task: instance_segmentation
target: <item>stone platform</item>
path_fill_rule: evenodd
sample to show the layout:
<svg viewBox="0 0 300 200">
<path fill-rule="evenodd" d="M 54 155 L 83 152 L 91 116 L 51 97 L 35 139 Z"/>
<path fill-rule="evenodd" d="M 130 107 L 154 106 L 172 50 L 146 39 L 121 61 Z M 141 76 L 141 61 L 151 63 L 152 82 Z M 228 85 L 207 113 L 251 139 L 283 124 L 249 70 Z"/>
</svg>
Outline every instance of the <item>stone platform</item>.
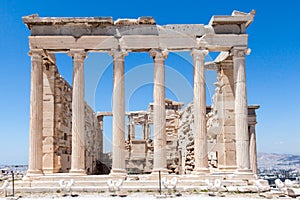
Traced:
<svg viewBox="0 0 300 200">
<path fill-rule="evenodd" d="M 108 188 L 107 181 L 110 179 L 116 181 L 120 178 L 108 175 L 96 175 L 72 176 L 66 173 L 67 174 L 58 174 L 48 175 L 26 178 L 22 181 L 17 181 L 15 184 L 15 191 L 22 193 L 56 193 L 62 191 L 58 182 L 62 180 L 69 182 L 72 178 L 75 182 L 72 188 L 72 192 L 97 192 L 99 193 L 108 192 Z M 191 191 L 207 191 L 208 189 L 205 179 L 209 179 L 211 181 L 218 179 L 222 180 L 222 191 L 235 192 L 258 192 L 258 188 L 254 185 L 254 180 L 237 180 L 232 174 L 231 176 L 227 175 L 225 176 L 221 174 L 209 175 L 204 178 L 201 178 L 197 175 L 166 175 L 161 176 L 170 179 L 177 176 L 178 182 L 175 189 L 182 192 Z M 159 188 L 159 183 L 158 176 L 148 175 L 127 175 L 120 190 L 126 192 L 156 192 Z M 266 180 L 260 180 L 262 185 L 269 186 Z"/>
</svg>

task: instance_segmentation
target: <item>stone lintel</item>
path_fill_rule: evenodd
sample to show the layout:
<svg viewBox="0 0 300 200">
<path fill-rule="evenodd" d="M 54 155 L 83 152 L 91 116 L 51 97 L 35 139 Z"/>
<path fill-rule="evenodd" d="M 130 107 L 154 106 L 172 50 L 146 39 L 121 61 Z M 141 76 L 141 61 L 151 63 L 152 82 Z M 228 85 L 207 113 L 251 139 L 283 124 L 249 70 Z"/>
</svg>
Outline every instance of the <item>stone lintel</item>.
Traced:
<svg viewBox="0 0 300 200">
<path fill-rule="evenodd" d="M 231 69 L 233 68 L 232 61 L 231 63 L 229 62 L 216 63 L 214 62 L 208 62 L 206 63 L 205 64 L 205 68 L 208 70 L 212 70 L 227 69 Z"/>
<path fill-rule="evenodd" d="M 221 34 L 223 35 L 206 35 L 200 38 L 184 36 L 184 35 L 176 37 L 172 36 L 167 37 L 165 36 L 124 36 L 118 41 L 114 36 L 83 36 L 79 38 L 75 38 L 72 36 L 29 36 L 30 49 L 45 49 L 49 51 L 62 52 L 66 52 L 70 49 L 84 49 L 88 51 L 109 51 L 112 49 L 116 49 L 120 47 L 129 51 L 143 52 L 147 52 L 151 49 L 167 49 L 171 51 L 184 51 L 195 48 L 204 48 L 213 51 L 229 51 L 234 46 L 247 46 L 248 35 Z"/>
<path fill-rule="evenodd" d="M 248 105 L 248 109 L 259 109 L 260 107 L 260 105 L 256 105 L 258 104 L 254 105 Z"/>
<path fill-rule="evenodd" d="M 217 70 L 218 68 L 218 64 L 214 62 L 206 62 L 205 65 L 205 69 L 210 70 Z"/>
<path fill-rule="evenodd" d="M 112 116 L 112 112 L 97 112 L 97 116 Z"/>
<path fill-rule="evenodd" d="M 142 115 L 151 114 L 149 112 L 145 111 L 141 110 L 143 111 L 134 111 L 126 112 L 126 115 L 131 116 L 138 115 Z"/>
<path fill-rule="evenodd" d="M 208 34 L 201 37 L 202 38 L 197 38 L 198 47 L 200 48 L 201 47 L 209 50 L 210 51 L 229 51 L 234 46 L 247 46 L 248 42 L 248 35 L 246 34 L 242 34 L 238 35 L 234 34 Z"/>
</svg>

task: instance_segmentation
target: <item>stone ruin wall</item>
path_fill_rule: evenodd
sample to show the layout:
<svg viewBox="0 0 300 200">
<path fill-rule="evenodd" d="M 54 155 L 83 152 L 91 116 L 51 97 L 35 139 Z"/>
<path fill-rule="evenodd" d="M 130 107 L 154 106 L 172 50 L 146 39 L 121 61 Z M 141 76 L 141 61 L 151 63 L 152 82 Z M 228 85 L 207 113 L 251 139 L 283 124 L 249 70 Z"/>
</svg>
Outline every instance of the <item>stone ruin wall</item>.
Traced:
<svg viewBox="0 0 300 200">
<path fill-rule="evenodd" d="M 43 169 L 44 173 L 55 173 L 60 172 L 67 173 L 71 167 L 72 135 L 72 87 L 68 83 L 59 73 L 56 65 L 45 63 L 43 78 L 44 85 L 43 90 Z M 85 145 L 86 149 L 85 154 L 85 163 L 88 175 L 96 172 L 96 162 L 101 159 L 103 143 L 102 136 L 102 129 L 92 108 L 85 102 Z"/>
<path fill-rule="evenodd" d="M 43 142 L 43 168 L 45 173 L 66 172 L 70 169 L 71 162 L 72 114 L 72 88 L 63 77 L 61 77 L 55 65 L 48 65 L 46 64 L 44 68 L 44 112 L 43 133 L 44 137 Z M 208 150 L 208 154 L 209 166 L 211 170 L 233 170 L 236 166 L 234 101 L 232 77 L 234 71 L 230 69 L 217 70 L 217 79 L 215 93 L 212 99 L 212 106 L 207 108 Z M 194 165 L 193 104 L 191 103 L 182 110 L 183 104 L 170 100 L 166 100 L 167 167 L 170 173 L 183 174 L 189 174 L 193 171 Z M 127 133 L 127 138 L 125 142 L 126 150 L 126 169 L 129 174 L 136 174 L 151 173 L 153 166 L 153 135 L 151 135 L 151 130 L 153 123 L 153 106 L 151 103 L 147 111 L 130 112 L 128 115 L 129 119 Z M 88 174 L 104 174 L 97 165 L 100 161 L 109 168 L 111 163 L 111 158 L 104 159 L 103 154 L 103 146 L 102 133 L 103 119 L 97 119 L 96 115 L 92 109 L 85 103 L 85 118 L 86 168 Z M 256 116 L 255 109 L 249 109 L 249 124 L 256 124 Z M 142 133 L 136 133 L 135 126 L 140 125 Z M 141 135 L 143 138 L 135 138 L 137 134 Z"/>
<path fill-rule="evenodd" d="M 233 170 L 236 165 L 235 127 L 233 84 L 230 80 L 233 80 L 233 70 L 232 69 L 221 70 L 217 71 L 217 79 L 215 92 L 212 98 L 212 106 L 206 109 L 207 124 L 208 156 L 209 168 L 212 170 Z M 181 170 L 181 174 L 190 174 L 194 168 L 194 147 L 193 114 L 193 104 L 191 103 L 186 106 L 181 117 L 179 133 L 179 148 L 182 155 Z"/>
<path fill-rule="evenodd" d="M 188 104 L 184 110 L 181 116 L 180 126 L 178 136 L 178 146 L 180 157 L 180 174 L 187 174 L 193 171 L 194 165 L 194 148 L 193 121 L 193 116 L 194 118 L 192 104 Z"/>
<path fill-rule="evenodd" d="M 100 127 L 96 114 L 90 106 L 89 107 L 87 103 L 85 105 L 85 145 L 86 149 L 85 154 L 85 162 L 86 169 L 88 174 L 92 174 L 99 173 L 97 167 L 97 163 L 101 160 L 103 152 L 102 127 Z"/>
<path fill-rule="evenodd" d="M 153 167 L 153 137 L 154 137 L 151 133 L 151 128 L 153 124 L 153 104 L 150 104 L 147 111 L 143 111 L 131 112 L 128 115 L 128 129 L 127 138 L 125 142 L 126 150 L 126 169 L 128 172 L 133 174 L 150 173 Z M 178 143 L 178 138 L 179 120 L 181 113 L 181 107 L 184 105 L 181 103 L 166 99 L 166 133 L 167 137 L 166 141 L 167 157 L 167 168 L 170 173 L 179 173 L 179 164 Z M 141 125 L 141 129 L 142 133 L 137 133 L 135 128 L 137 125 Z M 136 137 L 136 135 L 142 135 L 142 139 Z"/>
<path fill-rule="evenodd" d="M 128 115 L 127 134 L 127 138 L 125 141 L 125 148 L 126 152 L 125 159 L 125 163 L 127 172 L 133 174 L 139 174 L 150 173 L 152 168 L 153 162 L 153 139 L 150 134 L 150 125 L 152 122 L 151 114 L 146 111 L 142 111 L 138 112 L 130 112 Z M 137 129 L 136 126 L 141 126 L 141 130 Z M 139 138 L 138 136 L 143 137 Z M 138 131 L 143 131 L 141 132 Z"/>
<path fill-rule="evenodd" d="M 234 104 L 235 102 L 233 90 L 233 71 L 232 67 L 217 70 L 217 79 L 215 92 L 212 98 L 212 106 L 207 106 L 206 111 L 207 122 L 208 160 L 208 164 L 211 171 L 232 171 L 236 169 L 236 154 L 235 123 Z M 188 104 L 182 111 L 183 104 L 170 100 L 166 100 L 166 109 L 167 159 L 167 167 L 170 173 L 183 174 L 191 174 L 194 168 L 194 114 L 193 103 Z M 147 111 L 129 112 L 128 137 L 126 141 L 126 148 L 127 152 L 126 161 L 126 168 L 129 173 L 150 173 L 153 165 L 153 136 L 146 136 L 151 132 L 149 128 L 152 124 L 153 106 L 151 103 Z M 248 123 L 250 127 L 256 124 L 256 112 L 257 106 L 248 106 Z M 144 135 L 144 139 L 135 139 L 135 127 L 137 124 L 142 125 L 143 129 L 140 135 Z M 255 128 L 249 129 L 249 139 L 251 135 L 250 131 L 255 131 Z"/>
<path fill-rule="evenodd" d="M 206 108 L 207 124 L 208 156 L 209 168 L 213 171 L 231 171 L 236 169 L 236 149 L 235 128 L 234 99 L 233 79 L 233 68 L 228 68 L 217 71 L 217 79 L 215 92 L 212 98 L 212 106 Z M 181 174 L 190 174 L 194 168 L 194 124 L 194 118 L 193 103 L 189 103 L 183 111 L 180 120 L 180 127 L 178 131 L 179 154 L 181 154 L 180 171 Z M 255 128 L 250 129 L 251 126 L 254 127 L 256 123 L 256 114 L 255 110 L 259 106 L 248 106 L 249 139 L 251 135 L 251 130 L 255 132 Z"/>
</svg>

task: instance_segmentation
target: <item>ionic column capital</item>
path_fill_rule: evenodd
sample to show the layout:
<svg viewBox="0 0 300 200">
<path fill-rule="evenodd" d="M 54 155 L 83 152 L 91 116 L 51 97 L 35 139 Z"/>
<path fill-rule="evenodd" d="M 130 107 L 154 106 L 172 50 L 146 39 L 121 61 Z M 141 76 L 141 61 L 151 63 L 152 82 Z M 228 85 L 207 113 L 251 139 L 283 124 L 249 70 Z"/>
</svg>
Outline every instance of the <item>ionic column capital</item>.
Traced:
<svg viewBox="0 0 300 200">
<path fill-rule="evenodd" d="M 245 56 L 250 54 L 251 51 L 252 50 L 246 47 L 233 47 L 230 52 L 230 54 L 234 56 L 235 57 L 245 57 Z"/>
<path fill-rule="evenodd" d="M 74 61 L 82 61 L 82 63 L 87 56 L 87 52 L 83 49 L 70 49 L 68 53 L 68 55 L 72 57 Z"/>
<path fill-rule="evenodd" d="M 110 49 L 112 50 L 108 53 L 113 57 L 114 60 L 124 60 L 124 57 L 128 55 L 128 51 L 127 51 L 124 49 Z"/>
<path fill-rule="evenodd" d="M 165 60 L 163 59 L 167 58 L 169 51 L 167 50 L 155 49 L 151 49 L 149 52 L 151 57 L 155 60 Z"/>
<path fill-rule="evenodd" d="M 45 53 L 43 49 L 30 49 L 30 52 L 29 50 L 28 55 L 32 57 L 34 59 L 41 59 L 44 54 L 45 56 Z"/>
<path fill-rule="evenodd" d="M 207 54 L 208 56 L 209 51 L 205 49 L 192 49 L 191 51 L 191 55 L 195 58 L 193 59 L 203 59 Z"/>
</svg>

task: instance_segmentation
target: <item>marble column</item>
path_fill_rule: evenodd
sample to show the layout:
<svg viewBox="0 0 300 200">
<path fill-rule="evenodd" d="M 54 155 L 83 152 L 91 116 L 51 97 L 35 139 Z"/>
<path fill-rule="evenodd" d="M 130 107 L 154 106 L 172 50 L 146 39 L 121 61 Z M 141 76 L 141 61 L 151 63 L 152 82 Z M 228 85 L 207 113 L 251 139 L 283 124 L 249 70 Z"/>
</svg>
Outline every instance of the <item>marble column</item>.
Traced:
<svg viewBox="0 0 300 200">
<path fill-rule="evenodd" d="M 146 140 L 149 140 L 150 138 L 150 126 L 148 122 L 147 122 L 145 126 L 146 126 L 146 128 L 145 132 L 146 130 L 145 134 Z"/>
<path fill-rule="evenodd" d="M 165 99 L 165 70 L 164 61 L 169 52 L 157 49 L 150 50 L 150 55 L 154 60 L 154 82 L 153 97 L 154 101 L 153 108 L 153 115 L 154 137 L 154 153 L 153 166 L 152 173 L 158 173 L 159 170 L 162 173 L 167 173 L 166 140 L 166 122 Z"/>
<path fill-rule="evenodd" d="M 114 65 L 113 70 L 113 104 L 112 108 L 113 120 L 112 124 L 113 124 L 112 130 L 113 134 L 113 152 L 111 175 L 126 175 L 125 164 L 125 110 L 124 87 L 124 57 L 128 54 L 126 51 L 113 49 L 110 53 L 113 57 Z"/>
<path fill-rule="evenodd" d="M 237 171 L 243 172 L 244 171 L 250 171 L 250 167 L 249 144 L 248 121 L 247 91 L 246 93 L 246 79 L 245 60 L 245 56 L 247 52 L 247 48 L 243 47 L 234 47 L 232 50 L 233 59 L 234 81 L 234 85 L 235 93 L 234 91 L 235 99 L 235 122 L 236 144 L 236 157 Z"/>
<path fill-rule="evenodd" d="M 85 112 L 84 89 L 84 60 L 87 54 L 84 50 L 79 49 L 77 50 L 70 50 L 68 54 L 72 56 L 73 62 L 73 74 L 72 107 L 72 145 L 71 166 L 70 173 L 83 175 L 86 174 L 85 165 L 85 126 L 84 128 L 85 122 Z"/>
<path fill-rule="evenodd" d="M 147 122 L 144 122 L 142 125 L 143 134 L 143 138 L 144 140 L 148 140 L 149 139 L 148 132 L 148 126 Z"/>
<path fill-rule="evenodd" d="M 42 150 L 43 132 L 43 61 L 42 56 L 44 52 L 42 49 L 33 49 L 28 53 L 31 57 L 31 83 L 30 106 L 30 125 L 29 158 L 27 176 L 38 175 L 42 175 L 42 154 L 43 148 Z"/>
<path fill-rule="evenodd" d="M 250 153 L 249 151 L 250 155 L 250 167 L 252 171 L 254 174 L 258 174 L 257 163 L 257 154 L 256 139 L 255 124 L 251 124 L 249 129 L 250 133 L 249 132 L 250 136 Z"/>
<path fill-rule="evenodd" d="M 193 100 L 194 106 L 194 151 L 195 163 L 194 174 L 204 174 L 209 172 L 208 167 L 207 139 L 206 106 L 206 98 L 205 75 L 205 57 L 209 52 L 206 50 L 193 49 L 191 52 L 194 62 L 194 102 Z"/>
<path fill-rule="evenodd" d="M 99 143 L 100 147 L 100 151 L 99 154 L 101 159 L 103 156 L 103 126 L 104 116 L 102 115 L 98 115 L 97 117 L 99 124 L 101 133 L 100 135 L 100 139 L 99 137 L 100 141 Z"/>
<path fill-rule="evenodd" d="M 133 140 L 135 140 L 135 125 L 133 121 L 129 124 L 129 132 L 131 142 Z"/>
</svg>

